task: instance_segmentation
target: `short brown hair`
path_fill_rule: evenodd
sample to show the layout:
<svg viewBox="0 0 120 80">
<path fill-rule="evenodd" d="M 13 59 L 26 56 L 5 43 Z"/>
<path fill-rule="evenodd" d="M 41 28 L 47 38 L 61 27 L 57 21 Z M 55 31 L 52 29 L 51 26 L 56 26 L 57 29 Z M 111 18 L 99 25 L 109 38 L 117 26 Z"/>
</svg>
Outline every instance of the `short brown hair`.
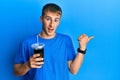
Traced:
<svg viewBox="0 0 120 80">
<path fill-rule="evenodd" d="M 44 16 L 47 11 L 58 13 L 60 15 L 62 15 L 62 9 L 57 5 L 53 3 L 49 3 L 44 6 L 43 7 L 42 12 L 42 16 Z"/>
</svg>

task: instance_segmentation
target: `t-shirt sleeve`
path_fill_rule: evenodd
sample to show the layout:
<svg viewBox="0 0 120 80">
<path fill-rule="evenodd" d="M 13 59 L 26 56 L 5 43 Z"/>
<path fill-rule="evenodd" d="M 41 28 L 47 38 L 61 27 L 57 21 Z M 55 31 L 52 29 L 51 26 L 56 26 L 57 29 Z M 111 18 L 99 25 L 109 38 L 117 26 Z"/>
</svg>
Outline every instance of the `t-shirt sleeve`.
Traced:
<svg viewBox="0 0 120 80">
<path fill-rule="evenodd" d="M 67 57 L 68 62 L 69 60 L 73 60 L 74 59 L 76 55 L 73 45 L 72 41 L 70 37 L 68 37 L 67 41 L 66 39 L 67 43 L 66 41 L 67 45 L 66 44 Z"/>
<path fill-rule="evenodd" d="M 26 62 L 26 59 L 27 55 L 26 57 L 27 49 L 27 45 L 24 41 L 20 43 L 17 53 L 15 57 L 15 61 L 14 59 L 15 64 L 22 64 Z"/>
</svg>

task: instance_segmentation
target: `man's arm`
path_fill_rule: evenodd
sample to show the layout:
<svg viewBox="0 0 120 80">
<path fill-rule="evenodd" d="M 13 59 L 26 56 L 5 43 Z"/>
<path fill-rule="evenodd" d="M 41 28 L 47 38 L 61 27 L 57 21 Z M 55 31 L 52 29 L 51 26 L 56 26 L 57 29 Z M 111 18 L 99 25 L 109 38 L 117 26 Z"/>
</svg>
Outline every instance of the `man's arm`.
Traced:
<svg viewBox="0 0 120 80">
<path fill-rule="evenodd" d="M 29 65 L 28 67 L 29 63 L 27 62 L 23 64 L 15 64 L 14 67 L 14 74 L 17 76 L 21 76 L 26 74 L 30 69 Z"/>
<path fill-rule="evenodd" d="M 78 71 L 82 63 L 84 56 L 83 54 L 78 53 L 76 57 L 73 61 L 71 60 L 72 61 L 68 61 L 68 65 L 71 73 L 74 74 L 76 74 Z"/>
<path fill-rule="evenodd" d="M 29 61 L 23 64 L 15 64 L 14 67 L 14 73 L 16 76 L 20 76 L 24 75 L 32 68 L 41 68 L 44 63 L 45 62 L 40 62 L 44 59 L 39 57 L 41 55 L 39 54 L 35 54 L 31 57 L 30 57 Z"/>
<path fill-rule="evenodd" d="M 71 60 L 72 61 L 68 61 L 68 66 L 71 72 L 71 73 L 76 74 L 78 71 L 82 63 L 84 58 L 84 54 L 79 52 L 78 53 L 73 61 Z M 93 38 L 95 37 L 92 36 L 88 38 L 88 36 L 84 34 L 83 34 L 78 38 L 80 49 L 80 50 L 85 51 L 87 43 Z"/>
</svg>

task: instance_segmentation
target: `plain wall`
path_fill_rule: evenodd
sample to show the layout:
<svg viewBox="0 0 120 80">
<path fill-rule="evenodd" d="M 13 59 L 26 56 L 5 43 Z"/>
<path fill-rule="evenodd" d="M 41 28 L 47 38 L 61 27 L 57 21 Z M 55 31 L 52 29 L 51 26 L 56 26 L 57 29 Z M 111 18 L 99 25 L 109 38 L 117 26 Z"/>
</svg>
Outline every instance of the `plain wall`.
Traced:
<svg viewBox="0 0 120 80">
<path fill-rule="evenodd" d="M 120 1 L 118 0 L 0 0 L 0 80 L 23 80 L 19 77 L 14 76 L 13 71 L 14 59 L 17 49 L 18 51 L 18 46 L 20 42 L 21 41 L 27 37 L 37 33 L 41 31 L 41 24 L 39 18 L 41 14 L 41 12 L 42 6 L 46 4 L 46 3 L 53 2 L 57 4 L 62 7 L 63 13 L 62 18 L 59 26 L 57 30 L 57 32 L 63 33 L 69 35 L 72 39 L 74 46 L 74 47 L 76 51 L 78 47 L 78 43 L 77 39 L 80 34 L 85 33 L 89 36 L 94 35 L 95 38 L 88 43 L 87 48 L 87 52 L 84 59 L 83 63 L 77 75 L 74 75 L 70 74 L 70 76 L 71 80 L 120 80 L 119 74 L 120 70 L 120 41 Z"/>
</svg>

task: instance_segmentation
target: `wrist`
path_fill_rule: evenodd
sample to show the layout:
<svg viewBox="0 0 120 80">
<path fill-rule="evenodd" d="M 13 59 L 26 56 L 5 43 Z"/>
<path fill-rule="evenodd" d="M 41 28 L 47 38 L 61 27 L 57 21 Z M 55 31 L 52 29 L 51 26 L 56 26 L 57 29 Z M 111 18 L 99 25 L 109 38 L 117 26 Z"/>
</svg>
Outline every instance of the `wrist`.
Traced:
<svg viewBox="0 0 120 80">
<path fill-rule="evenodd" d="M 80 47 L 79 49 L 84 51 L 85 49 L 86 51 L 86 47 Z"/>
<path fill-rule="evenodd" d="M 26 68 L 30 69 L 31 67 L 29 61 L 25 63 Z"/>
<path fill-rule="evenodd" d="M 78 53 L 85 54 L 86 52 L 86 48 L 81 48 L 83 49 L 79 48 L 77 49 Z"/>
<path fill-rule="evenodd" d="M 80 45 L 79 48 L 80 46 L 80 50 L 85 50 L 86 49 L 86 45 Z"/>
</svg>

